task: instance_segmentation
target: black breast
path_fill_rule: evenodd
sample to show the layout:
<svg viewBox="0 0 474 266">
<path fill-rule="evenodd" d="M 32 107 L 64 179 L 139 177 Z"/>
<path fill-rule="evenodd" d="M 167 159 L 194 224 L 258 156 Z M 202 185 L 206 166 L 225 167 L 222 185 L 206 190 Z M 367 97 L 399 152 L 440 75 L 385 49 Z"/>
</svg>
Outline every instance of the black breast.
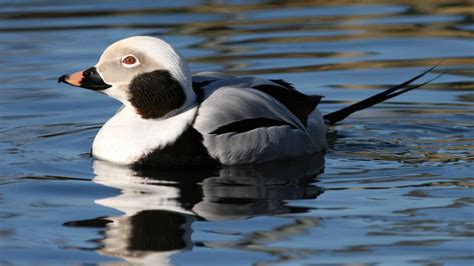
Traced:
<svg viewBox="0 0 474 266">
<path fill-rule="evenodd" d="M 177 140 L 177 141 L 162 148 L 153 151 L 145 155 L 137 162 L 132 167 L 137 168 L 149 166 L 155 166 L 167 168 L 194 167 L 203 167 L 216 166 L 220 164 L 217 160 L 211 157 L 203 144 L 203 138 L 201 134 L 190 125 L 181 135 Z"/>
</svg>

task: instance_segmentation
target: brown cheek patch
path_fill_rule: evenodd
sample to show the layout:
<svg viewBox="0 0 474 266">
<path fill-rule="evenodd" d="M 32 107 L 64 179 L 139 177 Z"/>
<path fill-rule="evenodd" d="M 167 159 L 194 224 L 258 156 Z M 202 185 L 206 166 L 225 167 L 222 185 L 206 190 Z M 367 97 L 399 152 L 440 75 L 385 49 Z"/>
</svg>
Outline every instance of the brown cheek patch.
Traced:
<svg viewBox="0 0 474 266">
<path fill-rule="evenodd" d="M 180 108 L 185 102 L 186 96 L 182 87 L 178 81 L 172 77 L 168 70 L 156 70 L 154 71 L 138 75 L 132 81 L 129 88 L 130 94 L 130 103 L 134 106 L 141 117 L 145 119 L 154 119 L 162 117 L 171 111 Z"/>
</svg>

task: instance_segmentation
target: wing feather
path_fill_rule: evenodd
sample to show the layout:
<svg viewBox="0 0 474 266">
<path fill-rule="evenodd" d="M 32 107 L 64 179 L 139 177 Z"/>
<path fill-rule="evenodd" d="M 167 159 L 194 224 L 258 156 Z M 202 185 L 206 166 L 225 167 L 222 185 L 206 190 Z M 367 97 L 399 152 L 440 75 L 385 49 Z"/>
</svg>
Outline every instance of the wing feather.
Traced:
<svg viewBox="0 0 474 266">
<path fill-rule="evenodd" d="M 194 86 L 201 98 L 200 106 L 193 127 L 203 135 L 205 145 L 212 157 L 217 159 L 224 164 L 233 164 L 259 162 L 305 155 L 320 151 L 325 147 L 324 129 L 318 124 L 317 129 L 310 113 L 316 106 L 320 98 L 313 98 L 298 92 L 294 89 L 283 87 L 282 82 L 277 83 L 267 80 L 257 78 L 224 76 L 213 73 L 201 73 L 193 78 Z M 288 105 L 287 98 L 298 98 L 292 105 Z M 300 110 L 303 114 L 294 114 L 294 110 Z M 297 104 L 299 98 L 299 105 L 305 105 L 303 111 Z M 319 131 L 323 132 L 323 138 L 317 139 L 321 135 Z M 275 96 L 275 92 L 280 92 L 279 96 Z"/>
</svg>

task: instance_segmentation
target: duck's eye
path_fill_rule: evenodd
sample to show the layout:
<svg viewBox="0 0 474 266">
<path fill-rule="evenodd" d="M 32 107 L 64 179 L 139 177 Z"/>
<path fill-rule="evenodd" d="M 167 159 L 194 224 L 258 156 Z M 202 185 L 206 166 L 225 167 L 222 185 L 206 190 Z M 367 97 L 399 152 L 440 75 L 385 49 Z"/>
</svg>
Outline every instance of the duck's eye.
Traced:
<svg viewBox="0 0 474 266">
<path fill-rule="evenodd" d="M 131 55 L 126 55 L 128 56 L 124 56 L 121 61 L 122 65 L 124 65 L 126 67 L 131 67 L 135 66 L 139 64 L 138 60 L 135 56 Z"/>
</svg>

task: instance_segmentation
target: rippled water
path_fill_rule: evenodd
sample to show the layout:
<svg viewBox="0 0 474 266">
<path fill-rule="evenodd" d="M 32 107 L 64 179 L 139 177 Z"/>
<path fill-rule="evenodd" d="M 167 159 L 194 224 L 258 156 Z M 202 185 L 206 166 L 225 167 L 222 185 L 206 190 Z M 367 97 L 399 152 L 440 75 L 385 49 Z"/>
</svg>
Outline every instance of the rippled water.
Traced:
<svg viewBox="0 0 474 266">
<path fill-rule="evenodd" d="M 360 1 L 228 1 L 0 1 L 0 117 L 1 121 L 0 202 L 0 265 L 21 264 L 112 263 L 117 262 L 219 265 L 240 264 L 337 264 L 350 263 L 395 265 L 406 264 L 443 264 L 472 265 L 474 261 L 474 196 L 473 192 L 474 130 L 474 7 L 470 1 Z M 286 79 L 302 91 L 327 96 L 320 108 L 323 112 L 332 111 L 403 81 L 438 63 L 440 67 L 427 79 L 439 73 L 445 74 L 429 85 L 353 116 L 334 128 L 331 133 L 331 148 L 326 155 L 286 164 L 203 171 L 171 171 L 135 172 L 92 160 L 89 155 L 92 140 L 101 125 L 120 106 L 117 102 L 92 92 L 58 85 L 55 81 L 59 75 L 93 65 L 104 48 L 112 41 L 138 34 L 160 36 L 179 48 L 189 60 L 193 71 L 223 71 L 237 74 Z"/>
</svg>

